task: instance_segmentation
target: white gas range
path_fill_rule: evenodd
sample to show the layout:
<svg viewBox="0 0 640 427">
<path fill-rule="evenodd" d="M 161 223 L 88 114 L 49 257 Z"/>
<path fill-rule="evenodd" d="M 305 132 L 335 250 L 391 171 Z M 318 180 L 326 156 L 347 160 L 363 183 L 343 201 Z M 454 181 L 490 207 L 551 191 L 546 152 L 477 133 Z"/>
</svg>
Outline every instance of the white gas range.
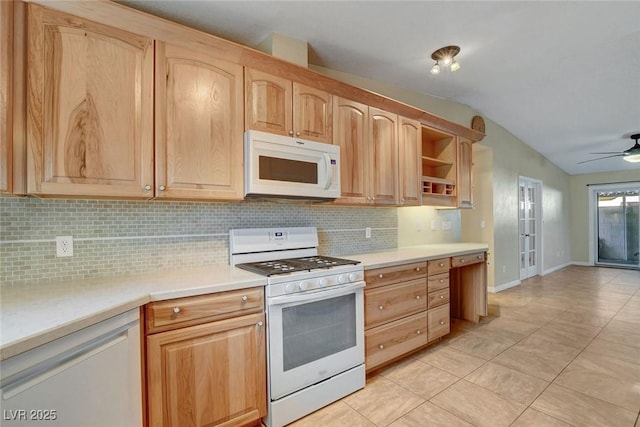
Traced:
<svg viewBox="0 0 640 427">
<path fill-rule="evenodd" d="M 365 386 L 364 349 L 364 274 L 362 265 L 356 261 L 317 255 L 318 242 L 317 231 L 315 227 L 294 227 L 296 228 L 236 229 L 230 231 L 230 263 L 236 267 L 267 276 L 266 293 L 269 415 L 263 422 L 270 427 L 283 426 Z"/>
</svg>

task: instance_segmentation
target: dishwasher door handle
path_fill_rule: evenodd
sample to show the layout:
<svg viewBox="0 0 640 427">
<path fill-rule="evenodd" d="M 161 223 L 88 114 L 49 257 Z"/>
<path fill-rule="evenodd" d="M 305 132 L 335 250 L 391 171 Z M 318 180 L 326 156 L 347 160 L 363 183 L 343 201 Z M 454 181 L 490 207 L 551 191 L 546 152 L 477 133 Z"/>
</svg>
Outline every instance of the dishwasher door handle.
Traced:
<svg viewBox="0 0 640 427">
<path fill-rule="evenodd" d="M 89 358 L 110 348 L 128 339 L 128 330 L 133 325 L 126 325 L 95 339 L 70 350 L 57 355 L 4 379 L 0 387 L 2 390 L 2 399 L 7 400 L 19 394 L 68 369 L 81 363 Z"/>
</svg>

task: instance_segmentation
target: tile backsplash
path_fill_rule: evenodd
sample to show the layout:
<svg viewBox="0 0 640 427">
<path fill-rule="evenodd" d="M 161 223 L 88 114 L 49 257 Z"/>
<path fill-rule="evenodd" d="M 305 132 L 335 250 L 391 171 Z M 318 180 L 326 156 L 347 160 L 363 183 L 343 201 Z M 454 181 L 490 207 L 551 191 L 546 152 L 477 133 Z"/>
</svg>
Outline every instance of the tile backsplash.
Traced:
<svg viewBox="0 0 640 427">
<path fill-rule="evenodd" d="M 395 248 L 398 240 L 397 208 L 345 207 L 321 204 L 263 201 L 251 201 L 227 203 L 136 201 L 71 200 L 3 197 L 0 201 L 0 284 L 6 285 L 53 279 L 73 279 L 148 272 L 162 269 L 221 264 L 228 264 L 228 231 L 233 228 L 285 226 L 316 226 L 319 231 L 320 254 L 336 256 Z M 55 236 L 73 236 L 74 257 L 57 258 L 55 252 Z M 372 227 L 372 239 L 365 239 L 364 227 Z"/>
</svg>

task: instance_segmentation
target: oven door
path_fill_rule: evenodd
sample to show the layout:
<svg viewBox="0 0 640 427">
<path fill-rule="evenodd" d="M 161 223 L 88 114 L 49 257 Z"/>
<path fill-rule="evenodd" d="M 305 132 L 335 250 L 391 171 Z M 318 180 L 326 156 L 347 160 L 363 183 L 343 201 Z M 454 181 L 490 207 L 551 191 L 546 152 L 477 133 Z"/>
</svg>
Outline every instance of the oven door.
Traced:
<svg viewBox="0 0 640 427">
<path fill-rule="evenodd" d="M 246 131 L 245 136 L 245 195 L 260 195 L 289 197 L 336 198 L 340 196 L 340 167 L 339 163 L 340 153 L 338 146 L 255 131 Z"/>
<path fill-rule="evenodd" d="M 343 287 L 315 292 L 270 298 L 267 305 L 268 319 L 268 341 L 270 400 L 275 400 L 364 363 L 364 299 L 363 294 L 364 282 L 356 282 Z"/>
</svg>

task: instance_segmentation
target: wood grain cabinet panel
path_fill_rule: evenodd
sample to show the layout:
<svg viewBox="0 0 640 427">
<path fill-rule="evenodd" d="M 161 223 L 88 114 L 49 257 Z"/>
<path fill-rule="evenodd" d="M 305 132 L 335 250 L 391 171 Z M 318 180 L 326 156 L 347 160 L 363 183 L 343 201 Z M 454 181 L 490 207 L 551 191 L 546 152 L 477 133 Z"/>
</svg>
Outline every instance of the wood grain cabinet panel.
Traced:
<svg viewBox="0 0 640 427">
<path fill-rule="evenodd" d="M 149 198 L 153 195 L 153 40 L 148 38 L 55 11 L 30 3 L 28 10 L 27 126 L 28 160 L 27 191 L 32 194 L 45 195 Z"/>
<path fill-rule="evenodd" d="M 434 291 L 430 291 L 428 294 L 428 298 L 427 305 L 428 309 L 431 309 L 435 307 L 439 306 L 443 304 L 449 303 L 450 298 L 449 287 Z"/>
<path fill-rule="evenodd" d="M 427 274 L 427 262 L 419 262 L 367 270 L 365 272 L 365 280 L 367 289 L 373 289 L 382 286 L 390 285 L 395 283 L 412 280 L 420 278 L 425 278 Z"/>
<path fill-rule="evenodd" d="M 399 203 L 398 152 L 398 115 L 379 109 L 370 107 L 369 128 L 370 163 L 372 167 L 370 194 L 375 205 L 395 205 Z"/>
<path fill-rule="evenodd" d="M 327 143 L 331 143 L 332 137 L 332 96 L 327 92 L 317 89 L 277 76 L 246 67 L 245 72 L 245 129 L 251 129 Z"/>
<path fill-rule="evenodd" d="M 259 425 L 260 418 L 266 416 L 266 373 L 265 318 L 263 313 L 259 313 L 160 333 L 147 336 L 148 398 L 148 417 L 150 426 L 220 426 Z"/>
<path fill-rule="evenodd" d="M 425 310 L 427 307 L 427 290 L 424 278 L 389 286 L 382 287 L 368 291 L 365 296 L 365 328 L 373 327 L 389 321 Z"/>
<path fill-rule="evenodd" d="M 451 266 L 450 258 L 441 258 L 443 259 L 430 260 L 427 264 L 428 271 L 428 275 L 431 276 L 436 274 L 448 272 Z"/>
<path fill-rule="evenodd" d="M 473 183 L 472 168 L 473 164 L 472 157 L 473 150 L 472 141 L 462 137 L 458 137 L 458 148 L 457 152 L 458 156 L 457 163 L 457 185 L 458 207 L 463 208 L 473 208 Z"/>
<path fill-rule="evenodd" d="M 239 65 L 219 60 L 206 53 L 158 42 L 156 50 L 156 197 L 179 199 L 216 199 L 239 200 L 243 198 L 243 68 Z"/>
<path fill-rule="evenodd" d="M 445 335 L 450 332 L 450 308 L 449 303 L 440 307 L 428 310 L 428 340 L 432 341 Z"/>
<path fill-rule="evenodd" d="M 431 292 L 445 288 L 449 288 L 449 272 L 445 273 L 435 274 L 429 276 L 427 281 L 428 287 L 428 291 Z"/>
<path fill-rule="evenodd" d="M 407 119 L 403 117 L 399 117 L 399 179 L 400 205 L 405 206 L 420 205 L 422 192 L 421 185 L 421 175 L 422 177 L 421 162 L 422 151 L 421 142 L 421 125 L 419 121 Z"/>
</svg>

